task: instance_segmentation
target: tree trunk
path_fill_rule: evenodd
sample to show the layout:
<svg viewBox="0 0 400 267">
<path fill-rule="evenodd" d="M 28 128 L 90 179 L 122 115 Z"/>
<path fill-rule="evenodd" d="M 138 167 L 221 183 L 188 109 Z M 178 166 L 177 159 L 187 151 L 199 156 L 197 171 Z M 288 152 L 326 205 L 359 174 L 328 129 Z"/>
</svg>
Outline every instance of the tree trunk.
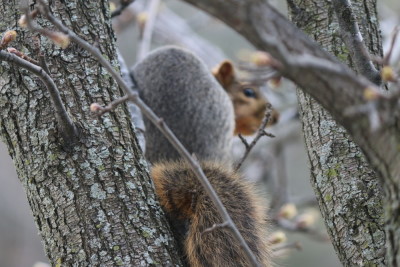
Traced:
<svg viewBox="0 0 400 267">
<path fill-rule="evenodd" d="M 53 266 L 147 266 L 151 264 L 174 265 L 181 263 L 174 246 L 174 242 L 163 213 L 156 201 L 146 163 L 140 151 L 132 127 L 129 114 L 125 105 L 99 118 L 92 116 L 88 108 L 92 102 L 107 103 L 121 95 L 121 90 L 94 58 L 73 43 L 63 50 L 44 37 L 40 36 L 41 51 L 46 55 L 51 75 L 57 85 L 68 112 L 80 130 L 80 140 L 75 144 L 64 144 L 56 122 L 48 91 L 39 79 L 27 71 L 2 61 L 0 68 L 0 136 L 7 146 L 25 190 L 47 254 Z M 100 52 L 118 67 L 114 36 L 110 24 L 108 1 L 51 1 L 51 11 L 76 33 L 91 43 L 97 43 Z M 2 20 L 0 27 L 2 32 L 17 24 L 20 14 L 18 1 L 10 1 L 0 6 Z M 17 28 L 18 36 L 13 46 L 32 57 L 37 58 L 34 42 L 36 34 Z M 39 19 L 41 25 L 49 26 L 48 22 Z"/>
<path fill-rule="evenodd" d="M 385 266 L 384 252 L 385 238 L 381 186 L 378 178 L 367 162 L 359 147 L 350 140 L 346 131 L 334 121 L 328 112 L 323 108 L 309 95 L 298 89 L 298 95 L 301 118 L 303 125 L 303 130 L 311 168 L 311 183 L 315 191 L 324 220 L 335 249 L 344 266 Z M 331 2 L 316 0 L 294 1 L 296 6 L 302 11 L 296 14 L 295 8 L 291 7 L 289 12 L 294 23 L 317 41 L 321 46 L 347 64 L 351 64 L 350 55 L 340 36 L 338 21 L 333 8 Z M 359 19 L 360 26 L 365 42 L 372 54 L 382 55 L 380 35 L 378 28 L 375 0 L 367 1 L 353 1 L 353 10 Z M 369 11 L 366 17 L 365 10 Z"/>
</svg>

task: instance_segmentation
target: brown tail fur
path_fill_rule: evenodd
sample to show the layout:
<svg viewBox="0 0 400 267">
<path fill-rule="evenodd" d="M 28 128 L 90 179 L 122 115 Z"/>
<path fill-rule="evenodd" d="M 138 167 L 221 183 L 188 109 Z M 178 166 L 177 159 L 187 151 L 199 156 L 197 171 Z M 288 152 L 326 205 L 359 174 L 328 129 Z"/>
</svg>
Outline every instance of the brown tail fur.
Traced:
<svg viewBox="0 0 400 267">
<path fill-rule="evenodd" d="M 216 224 L 221 224 L 222 220 L 215 207 L 205 192 L 187 163 L 179 161 L 156 164 L 152 170 L 152 176 L 155 186 L 156 192 L 159 197 L 161 205 L 173 221 L 179 221 L 188 227 L 187 232 L 183 235 L 184 253 L 187 261 L 191 267 L 206 267 L 214 266 L 218 267 L 245 266 L 250 266 L 242 249 L 228 229 L 219 228 L 207 233 L 202 232 Z M 250 185 L 236 173 L 219 164 L 208 162 L 202 164 L 203 170 L 250 248 L 263 266 L 270 266 L 268 248 L 265 231 L 266 227 L 265 210 Z"/>
</svg>

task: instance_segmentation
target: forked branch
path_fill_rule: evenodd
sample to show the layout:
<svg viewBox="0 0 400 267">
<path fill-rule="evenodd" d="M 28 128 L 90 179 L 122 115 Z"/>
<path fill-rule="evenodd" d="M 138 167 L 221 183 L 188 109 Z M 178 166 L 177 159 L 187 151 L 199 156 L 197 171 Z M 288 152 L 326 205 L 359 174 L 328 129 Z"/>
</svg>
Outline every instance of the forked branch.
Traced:
<svg viewBox="0 0 400 267">
<path fill-rule="evenodd" d="M 65 108 L 60 96 L 58 89 L 53 80 L 41 67 L 36 65 L 21 58 L 14 54 L 5 52 L 6 51 L 0 51 L 0 60 L 9 62 L 27 70 L 38 76 L 39 78 L 45 85 L 50 94 L 50 98 L 54 107 L 56 111 L 56 117 L 60 133 L 63 138 L 65 143 L 71 143 L 75 142 L 79 134 L 77 128 L 74 123 L 69 116 Z"/>
</svg>

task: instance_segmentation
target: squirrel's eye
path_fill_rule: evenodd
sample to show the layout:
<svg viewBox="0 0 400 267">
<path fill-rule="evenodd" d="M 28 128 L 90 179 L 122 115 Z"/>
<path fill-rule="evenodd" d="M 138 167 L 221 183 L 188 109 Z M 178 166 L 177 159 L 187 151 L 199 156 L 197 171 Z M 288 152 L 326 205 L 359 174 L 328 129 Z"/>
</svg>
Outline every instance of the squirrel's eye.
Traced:
<svg viewBox="0 0 400 267">
<path fill-rule="evenodd" d="M 246 97 L 255 98 L 256 98 L 256 94 L 254 90 L 250 88 L 246 88 L 242 90 L 244 91 L 243 92 Z"/>
</svg>

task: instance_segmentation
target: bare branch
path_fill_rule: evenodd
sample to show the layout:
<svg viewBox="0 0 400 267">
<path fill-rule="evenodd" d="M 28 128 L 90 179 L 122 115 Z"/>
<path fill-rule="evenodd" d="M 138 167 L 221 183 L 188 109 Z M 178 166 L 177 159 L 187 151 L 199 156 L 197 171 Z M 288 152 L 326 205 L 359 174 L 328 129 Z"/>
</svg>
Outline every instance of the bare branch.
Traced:
<svg viewBox="0 0 400 267">
<path fill-rule="evenodd" d="M 160 2 L 160 0 L 151 0 L 148 5 L 147 18 L 145 24 L 144 22 L 144 27 L 142 37 L 139 43 L 139 46 L 137 54 L 137 61 L 141 61 L 148 53 L 150 51 L 151 41 L 153 31 L 157 15 L 158 9 Z"/>
<path fill-rule="evenodd" d="M 363 41 L 361 33 L 359 29 L 357 21 L 353 13 L 351 3 L 347 0 L 333 0 L 332 3 L 339 23 L 341 35 L 343 40 L 346 45 L 355 64 L 355 66 L 359 73 L 363 75 L 369 79 L 369 80 L 378 85 L 382 82 L 379 72 L 372 63 L 369 57 L 370 56 L 366 56 L 368 50 Z"/>
<path fill-rule="evenodd" d="M 201 235 L 203 235 L 213 231 L 216 229 L 223 228 L 227 228 L 229 227 L 229 223 L 228 222 L 224 222 L 220 224 L 214 224 L 212 227 L 208 228 L 201 233 Z"/>
<path fill-rule="evenodd" d="M 25 55 L 25 54 L 18 50 L 12 47 L 8 47 L 10 48 L 7 48 L 7 52 L 14 54 L 19 57 L 35 65 L 39 65 L 39 62 Z"/>
<path fill-rule="evenodd" d="M 301 14 L 302 10 L 297 6 L 293 0 L 287 0 L 287 4 L 290 8 L 291 12 L 292 10 L 293 15 L 297 16 Z"/>
<path fill-rule="evenodd" d="M 283 244 L 274 246 L 273 245 L 272 250 L 273 252 L 277 252 L 281 250 L 287 250 L 291 249 L 302 250 L 302 247 L 300 243 L 300 242 L 295 241 L 297 242 Z"/>
<path fill-rule="evenodd" d="M 250 144 L 248 144 L 246 140 L 240 135 L 239 136 L 246 148 L 246 150 L 242 158 L 239 162 L 235 168 L 236 171 L 240 169 L 240 168 L 252 149 L 256 144 L 262 136 L 264 136 L 275 137 L 275 136 L 271 134 L 266 132 L 264 129 L 267 125 L 271 117 L 272 106 L 268 103 L 266 110 L 265 116 L 257 132 L 256 136 Z"/>
<path fill-rule="evenodd" d="M 394 46 L 396 42 L 398 34 L 400 30 L 400 26 L 396 26 L 394 30 L 393 31 L 390 46 L 388 51 L 386 55 L 384 56 L 382 64 L 385 65 L 389 65 L 389 62 L 391 58 L 393 52 Z"/>
<path fill-rule="evenodd" d="M 129 100 L 129 96 L 127 95 L 124 96 L 119 98 L 109 103 L 107 106 L 103 107 L 96 103 L 93 103 L 90 108 L 91 111 L 96 113 L 96 115 L 101 116 L 104 114 L 113 110 L 119 105 L 128 101 Z"/>
<path fill-rule="evenodd" d="M 74 143 L 79 135 L 77 128 L 69 116 L 63 104 L 57 88 L 54 82 L 50 76 L 40 67 L 29 62 L 13 54 L 4 51 L 0 51 L 0 60 L 6 61 L 12 63 L 33 73 L 38 76 L 45 85 L 50 94 L 50 98 L 54 107 L 56 111 L 56 118 L 58 123 L 59 131 L 64 140 L 66 144 L 70 143 Z"/>
<path fill-rule="evenodd" d="M 39 65 L 43 68 L 46 73 L 50 75 L 50 72 L 48 68 L 46 60 L 44 54 L 43 54 L 40 52 L 38 56 L 39 58 Z"/>
<path fill-rule="evenodd" d="M 246 149 L 249 149 L 249 145 L 247 141 L 242 135 L 243 134 L 238 134 L 239 139 L 241 140 L 244 145 Z"/>
<path fill-rule="evenodd" d="M 121 0 L 120 3 L 119 7 L 111 13 L 111 18 L 113 18 L 119 15 L 131 4 L 136 0 Z"/>
</svg>

